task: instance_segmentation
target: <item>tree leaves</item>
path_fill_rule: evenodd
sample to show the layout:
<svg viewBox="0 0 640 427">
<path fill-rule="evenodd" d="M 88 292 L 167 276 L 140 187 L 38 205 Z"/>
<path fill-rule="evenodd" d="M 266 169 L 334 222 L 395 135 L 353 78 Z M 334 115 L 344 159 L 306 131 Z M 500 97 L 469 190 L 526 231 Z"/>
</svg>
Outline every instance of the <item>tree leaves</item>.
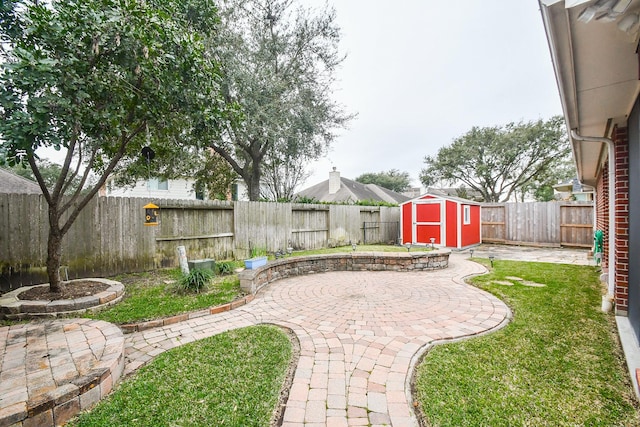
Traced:
<svg viewBox="0 0 640 427">
<path fill-rule="evenodd" d="M 208 42 L 213 53 L 222 63 L 223 89 L 228 103 L 238 115 L 226 124 L 218 139 L 210 139 L 212 148 L 229 163 L 248 185 L 251 201 L 260 198 L 260 181 L 266 176 L 271 194 L 286 198 L 293 190 L 290 186 L 304 176 L 304 165 L 325 153 L 334 138 L 335 129 L 343 126 L 351 118 L 331 98 L 334 68 L 344 59 L 337 52 L 339 36 L 333 11 L 327 10 L 314 14 L 301 7 L 295 9 L 292 0 L 221 1 L 221 15 L 220 32 Z M 263 168 L 269 168 L 265 175 Z"/>
<path fill-rule="evenodd" d="M 396 169 L 392 169 L 387 172 L 371 173 L 366 173 L 359 176 L 354 180 L 364 184 L 374 184 L 400 193 L 407 190 L 409 187 L 410 181 L 409 172 L 401 172 Z"/>
<path fill-rule="evenodd" d="M 558 168 L 570 156 L 570 149 L 562 117 L 557 116 L 545 121 L 510 123 L 500 127 L 474 127 L 467 133 L 455 139 L 451 145 L 441 148 L 435 157 L 426 155 L 424 162 L 426 166 L 421 172 L 420 179 L 424 185 L 430 186 L 440 182 L 456 185 L 462 184 L 482 194 L 485 202 L 508 201 L 519 192 L 522 198 L 526 192 L 535 193 L 535 189 L 531 184 L 537 181 L 548 181 L 558 177 L 550 172 Z"/>
<path fill-rule="evenodd" d="M 70 228 L 78 214 L 103 185 L 112 173 L 135 170 L 141 146 L 148 144 L 165 149 L 155 162 L 167 166 L 177 162 L 194 147 L 199 148 L 198 141 L 191 137 L 193 126 L 206 106 L 208 117 L 222 116 L 218 64 L 205 51 L 202 35 L 195 31 L 181 0 L 55 0 L 48 2 L 10 1 L 0 6 L 0 40 L 3 44 L 0 53 L 0 153 L 12 164 L 21 162 L 23 153 L 42 189 L 49 207 L 50 237 L 48 268 L 52 285 L 58 281 L 57 267 L 59 263 L 61 238 Z M 36 160 L 36 149 L 49 146 L 67 148 L 66 158 L 55 183 L 46 182 Z M 96 177 L 95 184 L 81 193 L 92 172 Z M 213 9 L 201 15 L 211 21 L 201 24 L 214 25 Z"/>
</svg>

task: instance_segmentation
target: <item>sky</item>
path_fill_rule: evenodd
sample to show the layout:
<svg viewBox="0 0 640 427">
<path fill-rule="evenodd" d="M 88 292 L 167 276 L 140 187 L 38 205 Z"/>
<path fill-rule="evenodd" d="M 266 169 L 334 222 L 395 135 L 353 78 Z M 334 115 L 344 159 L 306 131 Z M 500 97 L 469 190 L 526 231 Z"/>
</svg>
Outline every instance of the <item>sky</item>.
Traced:
<svg viewBox="0 0 640 427">
<path fill-rule="evenodd" d="M 408 172 L 414 186 L 419 186 L 419 175 L 425 155 L 432 155 L 475 126 L 503 125 L 512 122 L 546 119 L 562 113 L 560 101 L 537 0 L 399 0 L 392 2 L 377 0 L 328 0 L 329 5 L 335 8 L 342 35 L 340 48 L 347 56 L 337 73 L 335 98 L 347 111 L 358 115 L 347 128 L 340 131 L 327 157 L 310 164 L 313 174 L 301 187 L 310 186 L 327 179 L 331 167 L 336 167 L 343 177 L 354 179 L 362 173 L 387 171 L 393 169 Z M 324 0 L 304 0 L 314 7 L 324 4 Z"/>
<path fill-rule="evenodd" d="M 503 125 L 512 122 L 546 119 L 562 111 L 542 21 L 537 0 L 397 0 L 392 2 L 379 0 L 298 0 L 310 8 L 322 8 L 326 2 L 336 10 L 336 20 L 342 34 L 340 48 L 346 59 L 336 73 L 335 98 L 347 112 L 358 114 L 345 129 L 341 129 L 327 156 L 308 165 L 311 175 L 297 190 L 314 185 L 327 179 L 329 171 L 335 166 L 343 177 L 354 179 L 364 173 L 397 170 L 409 173 L 412 186 L 420 186 L 419 177 L 426 155 L 436 155 L 439 148 L 448 145 L 475 126 Z M 60 154 L 48 149 L 42 156 L 61 162 Z"/>
</svg>

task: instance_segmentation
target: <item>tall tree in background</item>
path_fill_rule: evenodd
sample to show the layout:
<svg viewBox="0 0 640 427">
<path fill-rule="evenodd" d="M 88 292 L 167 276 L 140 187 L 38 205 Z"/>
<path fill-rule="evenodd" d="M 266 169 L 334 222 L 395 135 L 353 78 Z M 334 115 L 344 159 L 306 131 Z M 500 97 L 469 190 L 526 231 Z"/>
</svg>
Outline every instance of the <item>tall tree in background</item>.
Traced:
<svg viewBox="0 0 640 427">
<path fill-rule="evenodd" d="M 219 32 L 211 42 L 211 48 L 222 64 L 223 88 L 227 102 L 237 110 L 241 120 L 231 120 L 223 130 L 212 134 L 211 147 L 231 165 L 234 170 L 247 184 L 250 200 L 257 200 L 261 197 L 260 187 L 265 167 L 271 168 L 267 175 L 271 188 L 278 189 L 275 193 L 289 193 L 275 180 L 282 173 L 290 174 L 284 180 L 290 182 L 305 174 L 299 170 L 309 161 L 323 155 L 335 137 L 334 130 L 344 126 L 349 117 L 331 97 L 335 70 L 344 58 L 338 54 L 339 31 L 335 23 L 335 11 L 326 9 L 316 13 L 295 4 L 292 0 L 222 0 L 220 4 L 221 23 Z M 281 161 L 289 162 L 284 169 Z"/>
<path fill-rule="evenodd" d="M 518 192 L 518 199 L 523 202 L 527 198 L 542 202 L 551 201 L 555 200 L 555 194 L 554 185 L 564 182 L 570 181 L 576 177 L 576 171 L 574 163 L 570 156 L 555 162 L 554 166 L 545 170 L 534 179 L 522 187 Z"/>
<path fill-rule="evenodd" d="M 387 172 L 371 173 L 366 173 L 359 176 L 354 180 L 363 184 L 375 184 L 393 191 L 400 193 L 408 189 L 410 184 L 410 177 L 408 172 L 401 172 L 396 169 L 392 169 Z"/>
<path fill-rule="evenodd" d="M 456 185 L 462 184 L 480 193 L 486 202 L 503 202 L 509 200 L 528 185 L 546 176 L 570 156 L 570 147 L 562 117 L 556 116 L 546 121 L 512 123 L 502 126 L 480 128 L 476 127 L 453 141 L 451 145 L 440 149 L 435 157 L 427 156 L 424 160 L 426 167 L 421 170 L 420 178 L 425 187 L 441 181 Z"/>
<path fill-rule="evenodd" d="M 59 271 L 62 240 L 82 210 L 96 194 L 112 173 L 139 162 L 141 146 L 150 144 L 167 154 L 180 155 L 184 150 L 183 136 L 189 134 L 195 113 L 216 116 L 219 94 L 215 64 L 206 55 L 195 25 L 187 20 L 191 6 L 204 5 L 207 0 L 198 0 L 189 6 L 186 1 L 161 0 L 57 0 L 38 2 L 23 0 L 3 3 L 0 25 L 0 140 L 2 161 L 12 165 L 24 161 L 28 162 L 48 204 L 49 218 L 47 269 L 51 292 L 62 291 Z M 36 150 L 41 147 L 54 147 L 67 153 L 58 177 L 52 185 L 47 183 L 39 166 Z M 215 9 L 210 5 L 209 11 L 198 17 L 199 22 L 215 18 Z M 157 161 L 175 162 L 177 157 L 166 155 Z M 87 180 L 92 172 L 97 180 L 91 186 Z"/>
<path fill-rule="evenodd" d="M 280 154 L 272 153 L 266 160 L 263 169 L 263 176 L 261 190 L 261 195 L 264 199 L 284 202 L 292 200 L 295 193 L 295 189 L 305 182 L 311 174 L 306 168 L 306 160 L 294 155 L 289 157 L 286 153 Z"/>
</svg>

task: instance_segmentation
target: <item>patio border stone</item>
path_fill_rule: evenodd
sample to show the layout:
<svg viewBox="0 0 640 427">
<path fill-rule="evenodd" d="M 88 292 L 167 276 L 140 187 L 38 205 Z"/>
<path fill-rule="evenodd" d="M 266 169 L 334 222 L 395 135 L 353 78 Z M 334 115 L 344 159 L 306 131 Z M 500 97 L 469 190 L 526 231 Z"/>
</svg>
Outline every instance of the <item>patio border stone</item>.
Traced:
<svg viewBox="0 0 640 427">
<path fill-rule="evenodd" d="M 20 300 L 18 297 L 19 294 L 35 287 L 44 285 L 23 286 L 0 296 L 0 319 L 17 320 L 36 318 L 55 318 L 59 316 L 66 316 L 72 314 L 79 314 L 90 310 L 97 309 L 114 304 L 120 301 L 124 295 L 125 287 L 119 282 L 101 278 L 85 278 L 70 280 L 69 283 L 81 281 L 90 281 L 103 283 L 109 285 L 109 289 L 94 295 L 72 299 L 51 301 L 43 300 L 39 301 L 27 300 Z"/>
<path fill-rule="evenodd" d="M 280 279 L 295 276 L 333 271 L 426 271 L 447 268 L 451 249 L 439 249 L 434 251 L 416 252 L 357 252 L 300 256 L 269 261 L 266 265 L 253 270 L 245 270 L 239 273 L 241 291 L 253 295 L 264 286 Z"/>
<path fill-rule="evenodd" d="M 56 341 L 63 339 L 80 341 L 85 351 L 97 352 L 96 358 L 86 370 L 81 371 L 79 376 L 69 379 L 58 379 L 55 373 L 59 366 L 48 361 L 63 357 L 77 349 L 69 343 L 64 351 L 60 348 L 48 348 L 46 344 L 40 349 L 31 349 L 30 353 L 45 353 L 41 358 L 46 359 L 45 367 L 38 368 L 39 377 L 45 378 L 48 382 L 44 382 L 40 392 L 34 384 L 34 391 L 27 382 L 21 383 L 18 377 L 14 379 L 18 393 L 9 405 L 0 407 L 0 426 L 23 427 L 37 426 L 48 427 L 63 425 L 80 411 L 89 409 L 109 393 L 121 377 L 124 370 L 125 358 L 125 343 L 123 334 L 117 326 L 103 321 L 87 319 L 65 319 L 60 324 L 44 323 L 35 326 L 45 331 L 49 331 L 44 339 Z M 20 332 L 33 327 L 28 324 L 5 327 L 5 332 L 15 342 L 14 346 L 24 343 L 23 347 L 34 346 L 26 332 Z M 102 338 L 99 344 L 90 342 L 89 338 L 95 335 Z M 27 349 L 24 355 L 26 364 Z"/>
</svg>

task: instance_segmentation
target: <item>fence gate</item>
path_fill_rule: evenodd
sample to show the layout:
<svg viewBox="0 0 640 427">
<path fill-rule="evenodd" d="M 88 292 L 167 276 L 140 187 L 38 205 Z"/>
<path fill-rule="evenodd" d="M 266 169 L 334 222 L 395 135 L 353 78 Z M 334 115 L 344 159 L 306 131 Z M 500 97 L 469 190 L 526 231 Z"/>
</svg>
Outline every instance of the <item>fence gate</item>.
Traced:
<svg viewBox="0 0 640 427">
<path fill-rule="evenodd" d="M 560 224 L 561 230 L 560 237 L 561 239 L 560 244 L 563 246 L 571 246 L 584 247 L 588 248 L 593 246 L 593 206 L 589 205 L 560 205 Z"/>
<path fill-rule="evenodd" d="M 528 202 L 520 203 L 482 204 L 482 241 L 488 243 L 519 244 L 525 245 L 591 247 L 593 243 L 593 216 L 594 208 L 592 203 L 576 202 Z"/>
</svg>

